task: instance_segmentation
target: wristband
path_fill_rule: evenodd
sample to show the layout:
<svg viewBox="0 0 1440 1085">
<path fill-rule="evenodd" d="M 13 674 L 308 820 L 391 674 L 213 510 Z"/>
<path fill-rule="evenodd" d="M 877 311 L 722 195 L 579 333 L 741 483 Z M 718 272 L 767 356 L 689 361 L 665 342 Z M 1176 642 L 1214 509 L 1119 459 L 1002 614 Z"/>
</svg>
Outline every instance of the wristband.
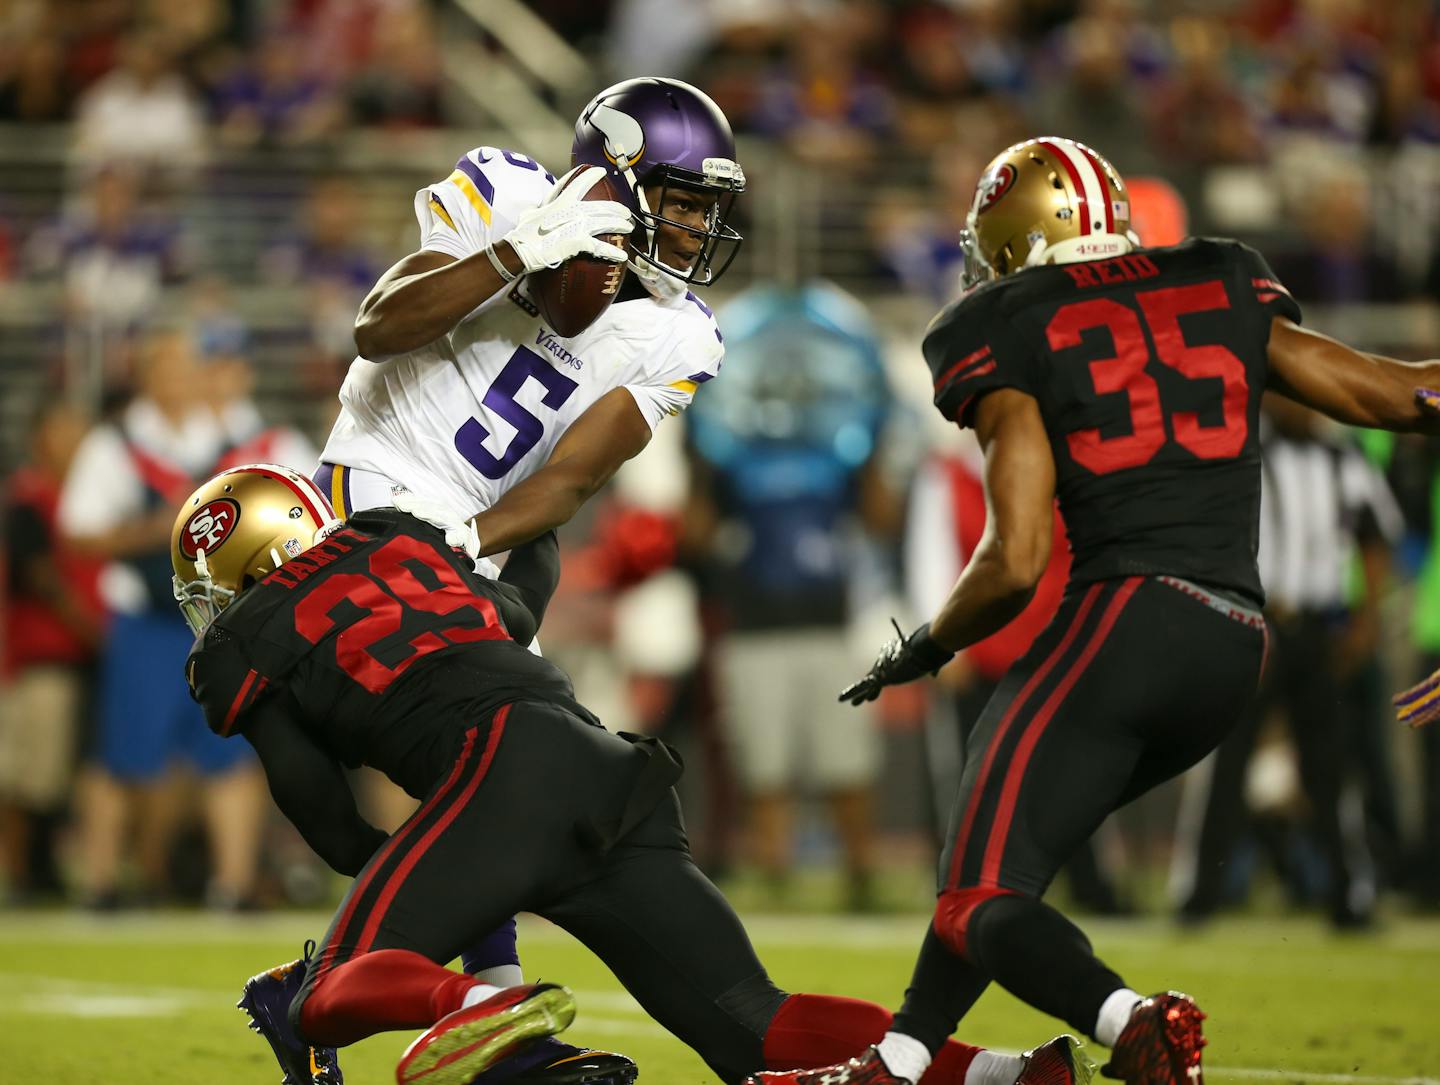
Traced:
<svg viewBox="0 0 1440 1085">
<path fill-rule="evenodd" d="M 492 265 L 504 283 L 514 282 L 519 276 L 510 272 L 505 266 L 496 253 L 493 245 L 487 246 L 484 251 Z"/>
</svg>

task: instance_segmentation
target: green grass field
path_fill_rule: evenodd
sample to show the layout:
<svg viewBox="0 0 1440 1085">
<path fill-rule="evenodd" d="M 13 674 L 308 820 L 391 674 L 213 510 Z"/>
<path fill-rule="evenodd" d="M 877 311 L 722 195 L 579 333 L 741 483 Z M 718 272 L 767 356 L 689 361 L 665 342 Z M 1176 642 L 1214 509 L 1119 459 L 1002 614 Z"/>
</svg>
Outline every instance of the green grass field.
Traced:
<svg viewBox="0 0 1440 1085">
<path fill-rule="evenodd" d="M 264 1042 L 244 1029 L 244 1014 L 233 1008 L 242 980 L 255 971 L 295 956 L 304 937 L 321 933 L 327 917 L 319 913 L 230 919 L 180 912 L 119 919 L 0 912 L 0 1081 L 17 1085 L 277 1085 L 280 1075 Z M 1087 923 L 1100 953 L 1137 987 L 1183 986 L 1210 1012 L 1207 1070 L 1212 1080 L 1440 1085 L 1440 921 L 1395 920 L 1374 937 L 1336 939 L 1312 919 L 1227 921 L 1196 935 L 1151 922 Z M 807 916 L 753 916 L 751 934 L 778 983 L 791 989 L 856 995 L 894 1005 L 904 986 L 925 920 L 919 915 L 871 919 Z M 568 1037 L 578 1042 L 622 1050 L 639 1061 L 643 1082 L 710 1083 L 715 1079 L 698 1060 L 645 1016 L 590 954 L 556 929 L 537 921 L 521 924 L 521 946 L 529 976 L 565 982 L 576 992 L 580 1013 Z M 1024 1048 L 1060 1030 L 1058 1025 L 992 989 L 962 1026 L 960 1037 L 1005 1050 Z M 391 1083 L 394 1061 L 412 1036 L 398 1033 L 372 1038 L 346 1051 L 341 1063 L 353 1085 Z"/>
</svg>

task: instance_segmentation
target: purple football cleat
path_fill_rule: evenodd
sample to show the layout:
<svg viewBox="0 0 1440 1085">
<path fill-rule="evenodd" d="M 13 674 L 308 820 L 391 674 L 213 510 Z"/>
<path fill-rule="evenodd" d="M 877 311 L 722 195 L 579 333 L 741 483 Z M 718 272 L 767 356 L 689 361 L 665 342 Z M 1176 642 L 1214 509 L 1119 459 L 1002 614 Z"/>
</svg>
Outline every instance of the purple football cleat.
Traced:
<svg viewBox="0 0 1440 1085">
<path fill-rule="evenodd" d="M 315 943 L 306 942 L 304 957 L 261 973 L 247 981 L 237 1006 L 250 1017 L 249 1028 L 258 1033 L 270 1044 L 283 1072 L 282 1085 L 344 1085 L 335 1048 L 312 1047 L 299 1038 L 290 1024 L 288 1011 L 291 1003 L 301 988 Z"/>
</svg>

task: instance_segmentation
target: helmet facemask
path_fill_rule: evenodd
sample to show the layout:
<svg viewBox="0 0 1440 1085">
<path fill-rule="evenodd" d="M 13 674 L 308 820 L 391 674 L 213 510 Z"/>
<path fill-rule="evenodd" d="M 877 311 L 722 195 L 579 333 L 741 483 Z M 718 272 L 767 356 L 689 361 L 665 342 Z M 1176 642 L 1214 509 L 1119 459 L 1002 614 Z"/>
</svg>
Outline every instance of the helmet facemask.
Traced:
<svg viewBox="0 0 1440 1085">
<path fill-rule="evenodd" d="M 199 637 L 209 625 L 235 598 L 237 591 L 216 585 L 210 573 L 203 549 L 198 549 L 195 564 L 197 576 L 194 580 L 184 581 L 177 575 L 172 577 L 173 595 L 191 631 Z"/>
<path fill-rule="evenodd" d="M 728 222 L 736 197 L 744 191 L 745 180 L 742 168 L 733 159 L 705 159 L 704 174 L 672 165 L 660 165 L 643 178 L 636 179 L 632 170 L 624 170 L 636 202 L 637 230 L 644 229 L 644 246 L 632 246 L 631 268 L 644 280 L 660 272 L 688 285 L 707 286 L 718 280 L 731 264 L 744 239 Z M 674 268 L 660 259 L 658 231 L 663 226 L 672 227 L 701 239 L 701 246 L 690 269 Z M 716 200 L 706 211 L 704 229 L 663 216 L 669 194 L 678 190 Z M 657 185 L 659 192 L 653 210 L 643 188 Z"/>
</svg>

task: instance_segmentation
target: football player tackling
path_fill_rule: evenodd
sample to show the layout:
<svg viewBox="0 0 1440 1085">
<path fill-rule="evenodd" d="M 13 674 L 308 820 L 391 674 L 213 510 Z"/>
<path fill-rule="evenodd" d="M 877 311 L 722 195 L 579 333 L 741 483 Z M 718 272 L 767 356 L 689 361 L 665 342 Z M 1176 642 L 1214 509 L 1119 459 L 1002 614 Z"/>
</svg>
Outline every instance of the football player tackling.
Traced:
<svg viewBox="0 0 1440 1085">
<path fill-rule="evenodd" d="M 974 290 L 936 317 L 923 342 L 938 409 L 958 425 L 974 428 L 984 451 L 988 523 L 981 543 L 935 618 L 884 648 L 868 674 L 840 695 L 856 704 L 941 667 L 956 652 L 1000 629 L 1022 610 L 1047 564 L 1057 496 L 1074 554 L 1069 590 L 1056 617 L 1009 673 L 974 726 L 939 874 L 938 904 L 903 1007 L 882 1043 L 851 1063 L 815 1072 L 761 1075 L 766 1085 L 890 1085 L 919 1079 L 937 1049 L 991 981 L 1113 1049 L 1105 1073 L 1133 1085 L 1201 1085 L 1202 1015 L 1189 997 L 1172 991 L 1144 998 L 1095 956 L 1084 933 L 1040 899 L 1059 868 L 1111 811 L 1196 763 L 1220 742 L 1256 689 L 1267 645 L 1256 556 L 1261 476 L 1257 426 L 1261 395 L 1270 388 L 1353 426 L 1439 432 L 1440 363 L 1408 364 L 1365 353 L 1299 328 L 1300 310 L 1257 253 L 1235 241 L 1194 239 L 1169 248 L 1142 249 L 1130 232 L 1126 187 L 1116 171 L 1092 149 L 1065 139 L 1043 138 L 1012 146 L 990 163 L 974 196 L 965 243 Z"/>
<path fill-rule="evenodd" d="M 359 352 L 340 391 L 341 408 L 314 479 L 340 516 L 393 503 L 451 528 L 474 556 L 500 553 L 562 524 L 626 462 L 646 446 L 661 419 L 686 407 L 698 386 L 718 374 L 724 347 L 710 310 L 688 289 L 718 280 L 742 239 L 726 222 L 733 200 L 746 186 L 727 119 L 707 96 L 684 82 L 635 78 L 600 92 L 576 121 L 571 164 L 583 173 L 564 188 L 531 156 L 485 146 L 462 155 L 449 177 L 415 194 L 421 245 L 386 272 L 363 302 L 354 329 Z M 530 296 L 528 274 L 578 256 L 629 263 L 617 300 L 586 330 L 567 338 L 548 326 Z M 297 1057 L 282 1016 L 299 976 L 293 969 L 254 977 L 241 1003 L 297 1085 L 306 1085 L 308 1056 Z M 633 1062 L 603 1053 L 577 1061 L 578 1049 L 555 1043 L 548 1059 L 564 1069 L 527 1080 L 619 1085 L 634 1078 Z M 491 977 L 519 974 L 512 924 L 508 922 L 465 955 L 466 968 Z M 593 176 L 608 178 L 625 202 L 582 200 Z M 331 1052 L 314 1055 L 338 1078 Z M 627 235 L 628 252 L 602 238 Z M 466 532 L 454 527 L 474 516 Z M 538 1048 L 527 1059 L 544 1061 Z"/>
<path fill-rule="evenodd" d="M 442 966 L 520 909 L 546 916 L 593 950 L 655 1019 L 699 1053 L 727 1084 L 768 1067 L 816 1066 L 851 1056 L 884 1034 L 891 1015 L 871 1002 L 783 992 L 771 981 L 730 906 L 691 861 L 673 785 L 681 773 L 677 758 L 657 740 L 611 735 L 575 699 L 567 675 L 528 648 L 558 579 L 558 549 L 553 531 L 513 550 L 498 581 L 477 575 L 470 557 L 447 544 L 444 531 L 391 507 L 362 511 L 337 528 L 323 497 L 310 481 L 283 468 L 254 464 L 220 474 L 195 491 L 176 518 L 172 547 L 176 598 L 199 639 L 187 663 L 187 680 L 212 729 L 223 736 L 241 735 L 257 750 L 277 804 L 321 857 L 354 880 L 284 1012 L 299 1041 L 334 1048 L 384 1030 L 425 1029 L 396 1066 L 399 1085 L 465 1085 L 566 1027 L 576 1011 L 570 993 L 554 984 L 496 984 Z M 926 1085 L 1085 1085 L 1090 1069 L 1064 1036 L 1021 1058 L 998 1055 L 954 1042 L 940 1045 Z M 371 764 L 423 803 L 390 837 L 360 818 L 341 767 Z"/>
</svg>

